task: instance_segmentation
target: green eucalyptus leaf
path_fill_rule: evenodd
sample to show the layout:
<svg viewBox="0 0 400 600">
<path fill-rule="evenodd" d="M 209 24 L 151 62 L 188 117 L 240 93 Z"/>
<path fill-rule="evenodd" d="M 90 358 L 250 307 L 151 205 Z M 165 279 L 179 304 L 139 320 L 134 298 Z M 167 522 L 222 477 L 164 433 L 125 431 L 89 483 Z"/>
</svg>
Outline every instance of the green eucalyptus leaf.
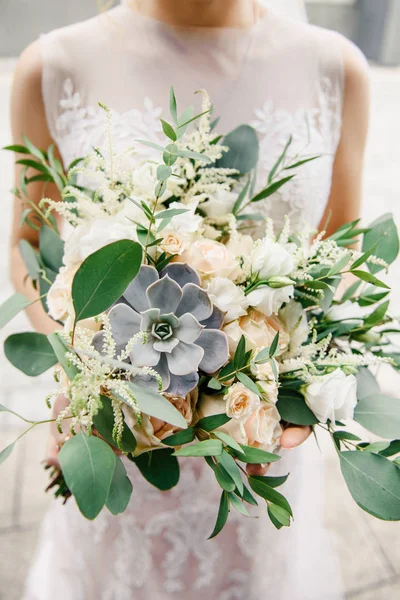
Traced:
<svg viewBox="0 0 400 600">
<path fill-rule="evenodd" d="M 7 446 L 7 447 L 0 451 L 0 464 L 2 464 L 11 454 L 14 448 L 15 444 L 15 442 L 11 444 Z"/>
<path fill-rule="evenodd" d="M 42 225 L 39 236 L 39 245 L 40 255 L 45 265 L 55 272 L 58 273 L 63 263 L 64 249 L 64 242 L 56 232 L 46 225 Z"/>
<path fill-rule="evenodd" d="M 368 453 L 357 451 L 347 451 L 340 453 L 340 460 L 342 473 L 351 494 L 358 505 L 367 512 L 380 519 L 390 521 L 400 521 L 400 470 L 386 458 L 377 454 Z"/>
<path fill-rule="evenodd" d="M 215 464 L 213 469 L 217 481 L 220 487 L 227 492 L 233 492 L 236 488 L 235 483 L 229 474 L 224 468 L 224 467 L 219 464 Z"/>
<path fill-rule="evenodd" d="M 236 462 L 232 456 L 224 450 L 217 458 L 218 463 L 222 466 L 232 479 L 235 485 L 241 496 L 244 490 L 244 485 L 242 479 L 240 470 Z"/>
<path fill-rule="evenodd" d="M 21 239 L 18 245 L 20 253 L 30 278 L 34 280 L 38 279 L 41 268 L 40 266 L 38 254 L 28 241 L 24 239 Z"/>
<path fill-rule="evenodd" d="M 269 502 L 268 509 L 268 514 L 271 521 L 278 530 L 283 526 L 285 527 L 289 527 L 291 523 L 291 514 L 281 506 Z"/>
<path fill-rule="evenodd" d="M 223 442 L 229 447 L 236 450 L 237 452 L 241 452 L 241 448 L 239 444 L 235 441 L 233 437 L 221 431 L 216 431 L 215 430 L 214 435 Z"/>
<path fill-rule="evenodd" d="M 159 165 L 157 169 L 157 178 L 161 181 L 165 181 L 171 176 L 172 170 L 170 166 L 164 165 Z"/>
<path fill-rule="evenodd" d="M 71 353 L 73 354 L 74 352 L 65 342 L 57 332 L 50 334 L 47 337 L 61 366 L 65 372 L 71 382 L 79 372 L 78 368 L 73 364 L 71 362 L 67 356 L 67 354 Z"/>
<path fill-rule="evenodd" d="M 225 137 L 221 143 L 230 149 L 216 162 L 216 167 L 221 168 L 227 168 L 236 169 L 242 175 L 247 174 L 255 168 L 258 162 L 259 154 L 259 143 L 256 131 L 248 125 L 241 125 Z"/>
<path fill-rule="evenodd" d="M 55 365 L 59 361 L 56 356 L 50 343 L 45 335 L 34 332 L 27 332 L 10 335 L 5 341 L 4 348 L 5 354 L 10 363 L 27 375 L 33 377 L 40 375 Z"/>
<path fill-rule="evenodd" d="M 280 166 L 284 160 L 287 154 L 287 152 L 292 143 L 293 139 L 293 138 L 292 134 L 286 144 L 282 153 L 277 160 L 274 165 L 269 174 L 268 179 L 268 184 L 272 184 L 271 183 L 277 172 Z"/>
<path fill-rule="evenodd" d="M 255 479 L 258 480 L 266 484 L 270 487 L 272 488 L 276 488 L 282 486 L 287 480 L 289 476 L 290 475 L 285 475 L 287 476 L 279 476 L 275 477 L 269 476 L 252 476 L 254 480 Z"/>
<path fill-rule="evenodd" d="M 15 293 L 9 298 L 4 302 L 0 305 L 0 329 L 6 325 L 18 314 L 28 307 L 33 303 L 20 293 Z"/>
<path fill-rule="evenodd" d="M 378 279 L 373 275 L 372 274 L 365 271 L 358 270 L 355 270 L 351 271 L 354 275 L 363 281 L 370 283 L 375 286 L 378 287 L 386 289 L 390 289 L 390 286 Z"/>
<path fill-rule="evenodd" d="M 121 446 L 119 446 L 113 437 L 114 419 L 114 414 L 111 401 L 108 397 L 102 395 L 101 398 L 102 406 L 98 412 L 93 418 L 93 424 L 101 436 L 112 446 L 121 450 L 126 453 L 132 453 L 136 448 L 136 439 L 126 423 L 124 422 L 123 432 L 121 442 Z"/>
<path fill-rule="evenodd" d="M 241 448 L 241 454 L 232 449 L 232 453 L 242 462 L 249 464 L 257 464 L 272 463 L 280 460 L 281 457 L 275 454 L 270 453 L 260 449 L 247 446 L 240 444 Z"/>
<path fill-rule="evenodd" d="M 388 213 L 381 216 L 370 225 L 367 232 L 364 235 L 362 248 L 364 252 L 376 244 L 374 255 L 383 260 L 390 265 L 395 261 L 399 253 L 399 240 L 397 228 L 392 214 Z M 384 267 L 377 265 L 369 264 L 369 271 L 374 274 L 384 269 Z"/>
<path fill-rule="evenodd" d="M 173 141 L 177 141 L 177 135 L 174 129 L 169 123 L 162 119 L 160 119 L 162 125 L 163 131 L 166 136 Z"/>
<path fill-rule="evenodd" d="M 250 517 L 250 515 L 245 505 L 244 504 L 242 499 L 238 498 L 234 493 L 230 492 L 229 494 L 229 498 L 232 505 L 239 513 L 245 516 Z"/>
<path fill-rule="evenodd" d="M 307 405 L 302 394 L 293 390 L 289 390 L 284 388 L 280 388 L 277 405 L 276 406 L 281 417 L 285 421 L 294 425 L 305 426 L 309 426 L 317 424 L 319 422 L 317 418 Z"/>
<path fill-rule="evenodd" d="M 173 454 L 173 449 L 165 449 L 155 450 L 144 453 L 136 457 L 129 457 L 136 465 L 142 474 L 148 482 L 160 490 L 165 491 L 169 490 L 176 486 L 180 477 L 180 470 L 178 461 Z"/>
<path fill-rule="evenodd" d="M 124 465 L 119 457 L 116 457 L 115 467 L 111 483 L 106 502 L 107 507 L 113 515 L 117 515 L 125 511 L 129 503 L 132 494 L 133 488 L 132 484 L 128 476 Z"/>
<path fill-rule="evenodd" d="M 179 446 L 187 443 L 191 443 L 195 438 L 195 429 L 192 427 L 190 427 L 166 438 L 162 440 L 163 444 L 170 446 Z"/>
<path fill-rule="evenodd" d="M 223 491 L 221 496 L 218 514 L 216 523 L 214 529 L 212 533 L 208 539 L 211 539 L 215 537 L 221 532 L 225 525 L 227 521 L 229 513 L 229 496 L 227 492 Z"/>
<path fill-rule="evenodd" d="M 73 495 L 82 514 L 89 519 L 94 519 L 105 505 L 109 492 L 115 469 L 116 456 L 107 443 L 96 437 L 79 433 L 63 444 L 59 454 L 60 465 L 67 485 Z"/>
<path fill-rule="evenodd" d="M 261 398 L 262 396 L 260 391 L 255 383 L 248 376 L 241 372 L 237 372 L 237 379 L 245 386 L 251 391 L 259 397 Z"/>
<path fill-rule="evenodd" d="M 175 123 L 177 123 L 178 119 L 177 112 L 177 103 L 173 86 L 171 86 L 170 91 L 170 111 L 172 118 Z"/>
<path fill-rule="evenodd" d="M 221 427 L 227 423 L 231 420 L 224 412 L 220 414 L 213 415 L 200 419 L 196 425 L 196 429 L 200 429 L 204 431 L 209 432 L 213 431 Z"/>
<path fill-rule="evenodd" d="M 382 394 L 374 394 L 365 397 L 360 400 L 355 410 L 354 419 L 369 431 L 385 439 L 393 439 L 399 436 L 400 428 L 400 399 L 390 397 Z"/>
<path fill-rule="evenodd" d="M 136 276 L 140 268 L 142 259 L 142 249 L 138 243 L 128 240 L 120 240 L 104 247 L 89 256 L 83 263 L 75 275 L 72 285 L 72 297 L 77 321 L 98 315 L 107 309 L 122 296 L 124 291 Z"/>
<path fill-rule="evenodd" d="M 221 455 L 223 450 L 223 445 L 221 441 L 214 439 L 208 439 L 210 440 L 201 441 L 194 445 L 184 447 L 179 450 L 175 451 L 174 456 L 196 457 L 217 456 Z"/>
<path fill-rule="evenodd" d="M 292 510 L 286 498 L 281 494 L 264 482 L 257 478 L 251 477 L 250 476 L 249 481 L 251 487 L 254 492 L 269 502 L 281 507 L 288 512 L 290 516 L 293 516 Z"/>
<path fill-rule="evenodd" d="M 376 379 L 368 367 L 361 367 L 358 372 L 356 377 L 357 381 L 357 398 L 360 400 L 365 397 L 372 395 L 378 395 L 380 392 L 380 387 Z"/>
<path fill-rule="evenodd" d="M 163 396 L 147 387 L 130 382 L 128 384 L 134 396 L 140 411 L 147 415 L 154 417 L 182 429 L 187 429 L 187 422 L 179 411 Z"/>
<path fill-rule="evenodd" d="M 278 190 L 296 176 L 292 175 L 281 179 L 269 185 L 255 196 L 251 200 L 252 203 L 258 202 L 267 198 L 275 194 Z"/>
</svg>

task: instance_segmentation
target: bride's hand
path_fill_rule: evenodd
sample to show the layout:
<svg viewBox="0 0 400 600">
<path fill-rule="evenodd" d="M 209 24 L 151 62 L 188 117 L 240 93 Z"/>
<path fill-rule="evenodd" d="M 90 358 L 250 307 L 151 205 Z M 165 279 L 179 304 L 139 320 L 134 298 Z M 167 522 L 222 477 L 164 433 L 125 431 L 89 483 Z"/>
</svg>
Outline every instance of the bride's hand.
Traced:
<svg viewBox="0 0 400 600">
<path fill-rule="evenodd" d="M 45 461 L 47 465 L 60 469 L 58 458 L 58 456 L 62 443 L 65 441 L 66 433 L 60 434 L 54 421 L 50 425 L 50 429 L 48 437 L 46 452 L 46 457 Z M 66 408 L 69 404 L 69 400 L 60 394 L 53 405 L 52 418 L 56 419 L 60 412 Z"/>
<path fill-rule="evenodd" d="M 313 430 L 308 426 L 298 427 L 292 426 L 287 428 L 286 428 L 281 437 L 281 447 L 284 449 L 292 449 L 299 446 L 307 440 Z M 267 465 L 247 465 L 247 473 L 252 476 L 264 476 L 267 472 L 270 466 L 269 464 Z"/>
</svg>

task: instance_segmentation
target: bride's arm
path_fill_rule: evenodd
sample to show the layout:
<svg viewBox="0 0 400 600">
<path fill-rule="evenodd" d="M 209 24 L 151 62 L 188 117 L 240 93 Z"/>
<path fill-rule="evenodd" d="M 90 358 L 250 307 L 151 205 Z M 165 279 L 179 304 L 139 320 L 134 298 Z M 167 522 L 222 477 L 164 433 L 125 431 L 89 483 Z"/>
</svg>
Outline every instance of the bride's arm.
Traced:
<svg viewBox="0 0 400 600">
<path fill-rule="evenodd" d="M 350 222 L 360 217 L 363 171 L 365 150 L 369 124 L 370 100 L 370 89 L 368 67 L 366 60 L 360 51 L 352 44 L 344 39 L 343 44 L 344 68 L 344 97 L 341 136 L 334 165 L 331 194 L 325 213 L 320 225 L 322 229 L 328 220 L 327 234 L 330 234 L 346 222 Z"/>
<path fill-rule="evenodd" d="M 34 145 L 42 149 L 47 149 L 53 141 L 48 130 L 41 90 L 41 73 L 42 69 L 39 42 L 35 42 L 23 52 L 18 62 L 13 83 L 11 99 L 11 121 L 13 140 L 14 145 L 23 143 L 21 134 L 25 134 Z M 10 267 L 10 274 L 15 289 L 30 299 L 35 300 L 38 296 L 38 292 L 33 288 L 19 250 L 18 244 L 21 239 L 27 239 L 34 247 L 38 247 L 38 232 L 25 224 L 20 227 L 20 218 L 25 207 L 19 198 L 15 198 L 14 202 L 13 221 L 11 236 Z M 59 326 L 47 316 L 40 302 L 36 302 L 26 310 L 35 329 L 42 333 L 49 334 Z M 28 185 L 29 199 L 37 205 L 44 194 L 55 200 L 59 198 L 58 190 L 54 184 L 47 184 L 45 188 L 43 182 L 34 182 Z M 19 187 L 22 165 L 15 165 L 15 186 Z M 28 177 L 36 174 L 33 168 L 28 170 Z"/>
</svg>

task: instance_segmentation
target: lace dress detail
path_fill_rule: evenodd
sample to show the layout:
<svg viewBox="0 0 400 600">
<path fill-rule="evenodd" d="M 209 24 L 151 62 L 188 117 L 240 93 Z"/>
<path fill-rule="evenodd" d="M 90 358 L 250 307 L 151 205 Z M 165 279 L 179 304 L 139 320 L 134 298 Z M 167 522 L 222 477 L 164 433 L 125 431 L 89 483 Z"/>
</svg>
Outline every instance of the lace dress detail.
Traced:
<svg viewBox="0 0 400 600">
<path fill-rule="evenodd" d="M 181 109 L 193 102 L 192 90 L 207 88 L 221 118 L 219 130 L 227 132 L 244 122 L 252 123 L 260 137 L 260 161 L 257 184 L 260 189 L 291 135 L 290 158 L 322 155 L 319 159 L 303 166 L 285 189 L 256 207 L 279 222 L 287 214 L 300 226 L 304 220 L 318 227 L 329 197 L 333 163 L 340 135 L 343 88 L 343 74 L 339 36 L 305 24 L 292 22 L 270 12 L 262 23 L 246 32 L 227 29 L 215 31 L 179 30 L 135 14 L 125 5 L 113 9 L 104 16 L 47 34 L 42 39 L 43 73 L 43 95 L 49 129 L 61 153 L 65 165 L 105 142 L 105 114 L 98 101 L 108 105 L 113 113 L 112 125 L 117 151 L 133 145 L 135 138 L 163 141 L 159 117 L 168 113 L 168 86 L 174 84 Z M 181 480 L 175 489 L 161 493 L 148 484 L 130 461 L 125 461 L 135 489 L 127 511 L 116 518 L 104 510 L 93 523 L 83 519 L 72 500 L 65 506 L 54 502 L 43 524 L 39 545 L 27 584 L 24 600 L 162 600 L 199 600 L 206 595 L 214 600 L 340 600 L 343 596 L 335 558 L 329 548 L 323 526 L 323 475 L 320 456 L 312 439 L 303 448 L 290 452 L 271 470 L 272 474 L 291 474 L 284 491 L 292 505 L 296 519 L 291 529 L 276 531 L 269 522 L 265 506 L 257 506 L 249 519 L 232 511 L 225 530 L 214 540 L 206 540 L 214 526 L 221 492 L 208 466 L 190 458 L 181 460 Z"/>
</svg>

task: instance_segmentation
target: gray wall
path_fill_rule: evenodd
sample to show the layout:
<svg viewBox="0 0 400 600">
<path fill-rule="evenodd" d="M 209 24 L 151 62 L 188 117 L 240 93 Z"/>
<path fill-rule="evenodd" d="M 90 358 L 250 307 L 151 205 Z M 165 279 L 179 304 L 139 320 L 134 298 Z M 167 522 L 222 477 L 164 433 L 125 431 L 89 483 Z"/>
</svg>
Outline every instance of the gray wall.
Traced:
<svg viewBox="0 0 400 600">
<path fill-rule="evenodd" d="M 18 56 L 24 48 L 41 34 L 56 28 L 93 16 L 98 10 L 96 0 L 0 0 L 0 56 L 7 57 Z"/>
</svg>

